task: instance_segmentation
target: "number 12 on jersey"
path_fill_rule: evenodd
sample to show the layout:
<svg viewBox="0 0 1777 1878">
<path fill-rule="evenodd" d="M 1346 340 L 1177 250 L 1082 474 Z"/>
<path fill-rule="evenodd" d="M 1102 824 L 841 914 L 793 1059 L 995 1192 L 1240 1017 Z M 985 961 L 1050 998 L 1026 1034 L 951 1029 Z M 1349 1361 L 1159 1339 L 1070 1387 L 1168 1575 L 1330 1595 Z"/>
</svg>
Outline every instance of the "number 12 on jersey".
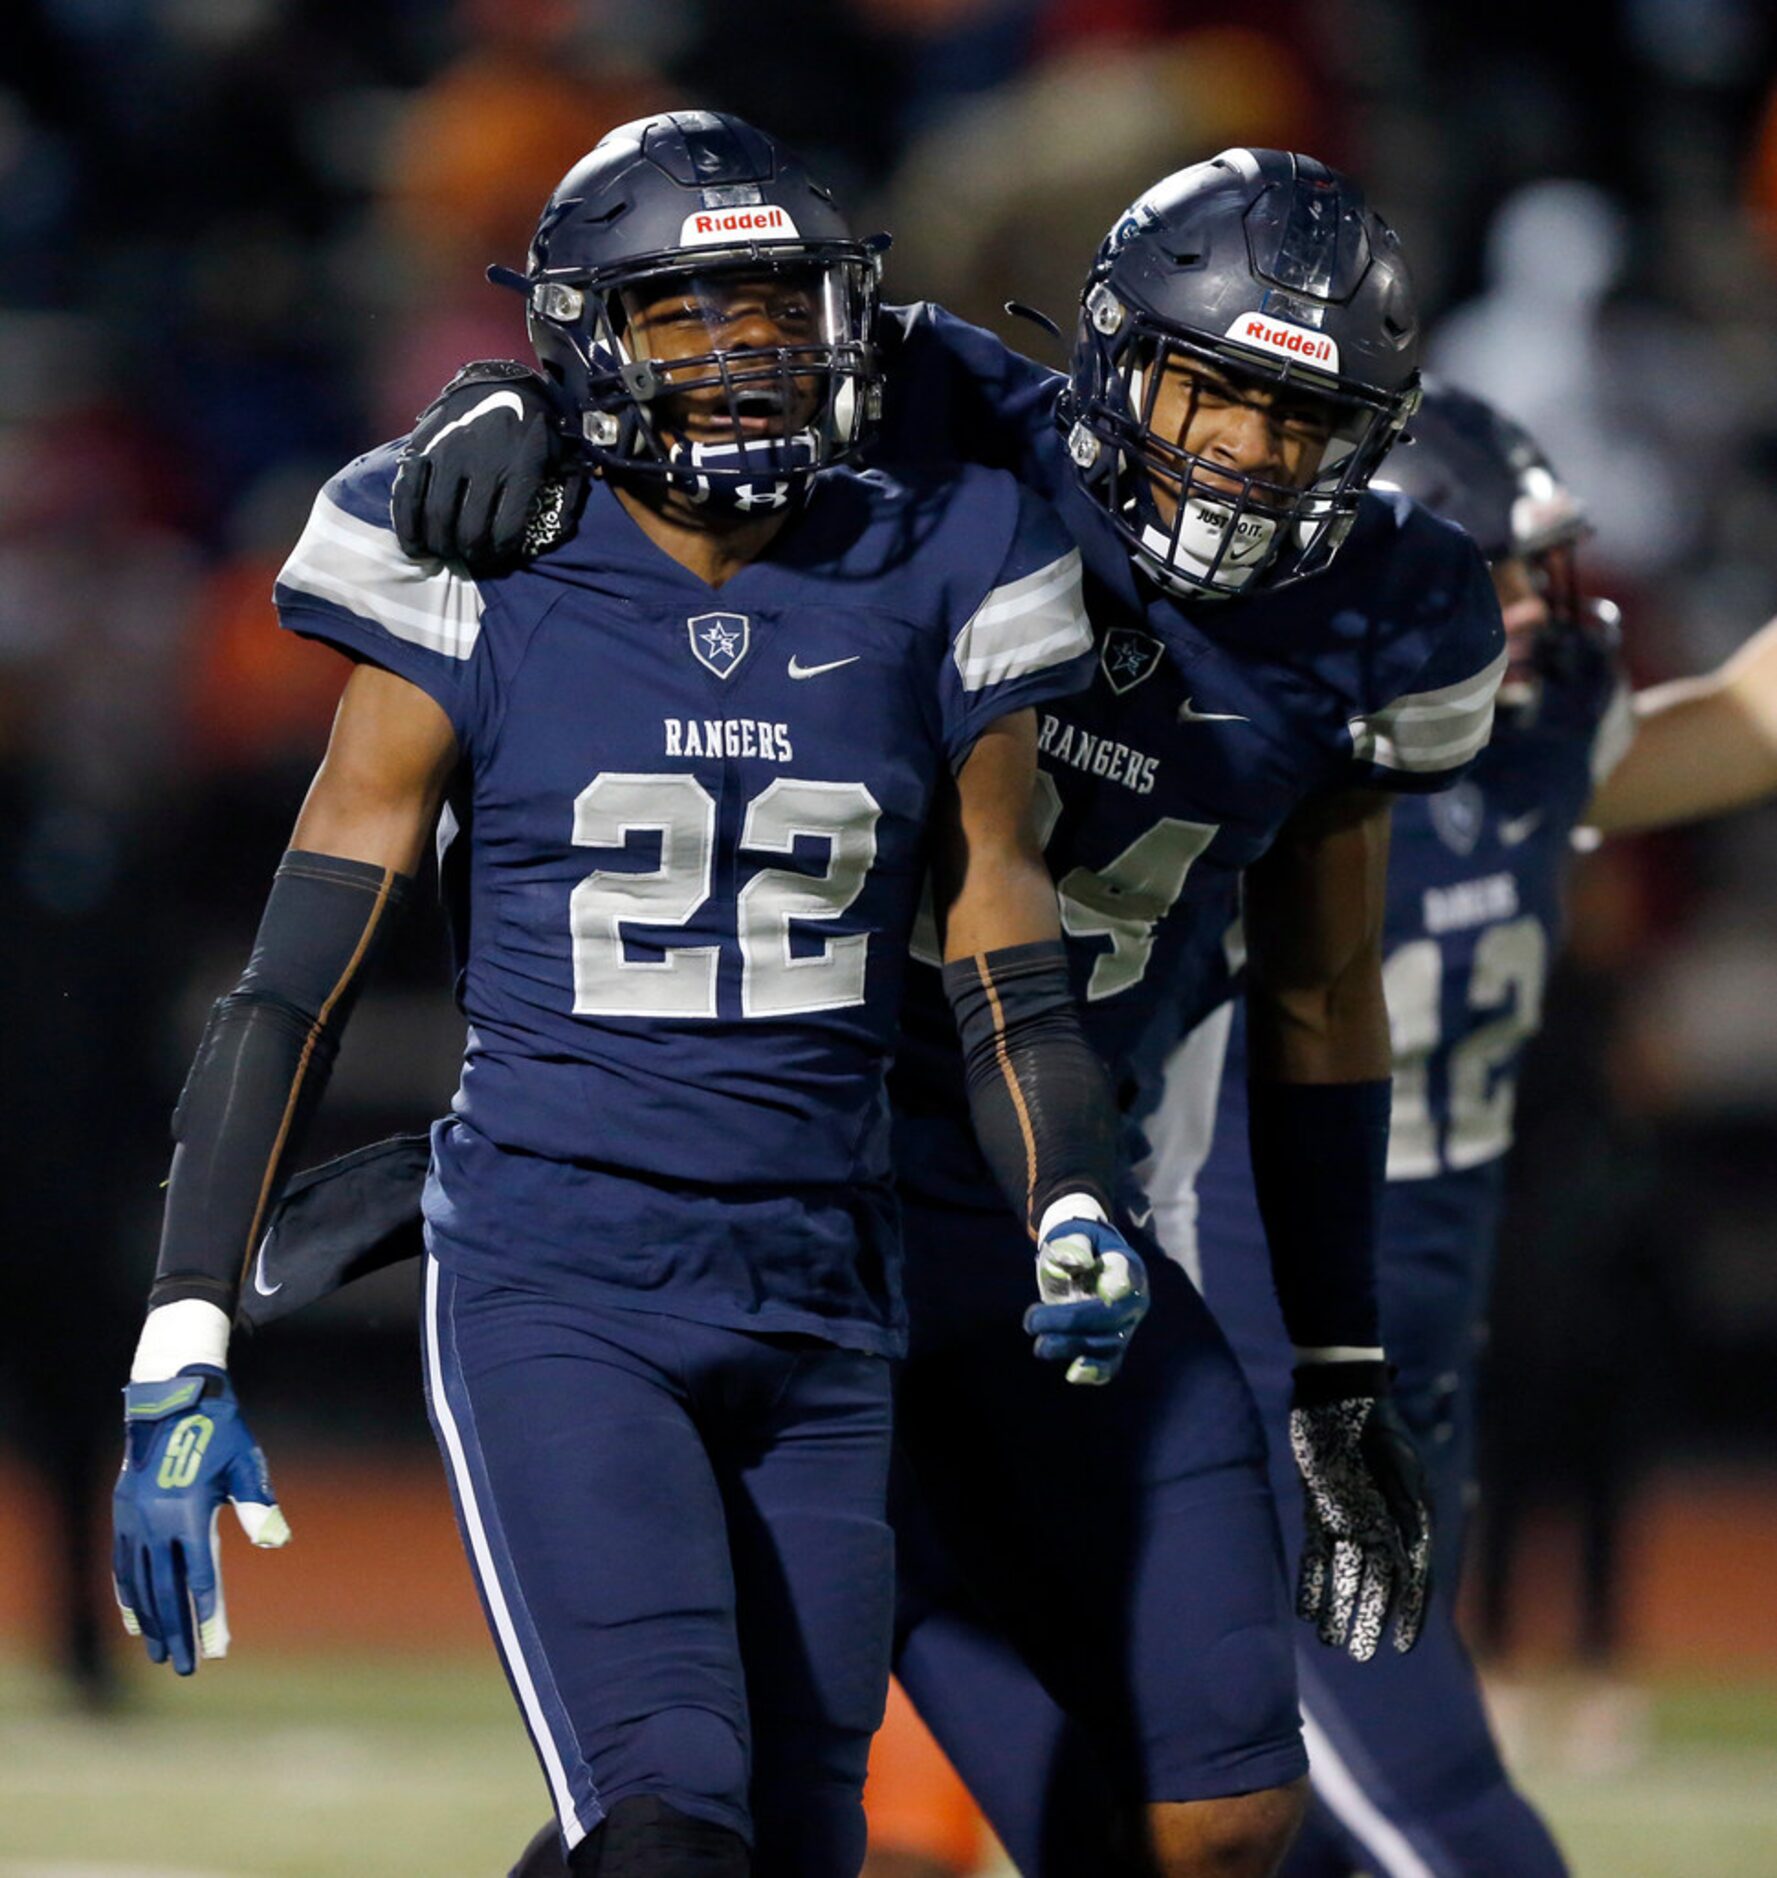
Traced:
<svg viewBox="0 0 1777 1878">
<path fill-rule="evenodd" d="M 704 784 L 687 773 L 606 773 L 595 778 L 575 800 L 572 840 L 578 846 L 625 849 L 636 832 L 659 834 L 659 865 L 637 871 L 597 869 L 571 891 L 569 907 L 576 1015 L 716 1019 L 721 944 L 667 946 L 657 960 L 626 956 L 625 927 L 685 928 L 712 895 L 718 810 Z M 864 785 L 778 777 L 746 806 L 740 851 L 792 857 L 798 836 L 826 842 L 827 860 L 820 874 L 762 866 L 735 895 L 736 932 L 742 956 L 742 1014 L 749 1019 L 838 1009 L 864 1002 L 869 933 L 837 934 L 803 957 L 791 954 L 792 923 L 835 921 L 856 901 L 875 859 L 879 805 Z"/>
<path fill-rule="evenodd" d="M 1399 947 L 1385 963 L 1384 980 L 1394 1051 L 1394 1080 L 1388 1166 L 1389 1180 L 1423 1179 L 1476 1167 L 1505 1153 L 1511 1144 L 1518 1055 L 1540 1025 L 1549 949 L 1546 932 L 1538 918 L 1528 915 L 1486 928 L 1475 942 L 1464 1003 L 1468 1007 L 1446 1056 L 1446 1113 L 1441 1126 L 1433 1105 L 1432 1061 L 1445 1046 L 1443 996 L 1445 972 L 1444 952 L 1436 938 L 1415 939 Z"/>
</svg>

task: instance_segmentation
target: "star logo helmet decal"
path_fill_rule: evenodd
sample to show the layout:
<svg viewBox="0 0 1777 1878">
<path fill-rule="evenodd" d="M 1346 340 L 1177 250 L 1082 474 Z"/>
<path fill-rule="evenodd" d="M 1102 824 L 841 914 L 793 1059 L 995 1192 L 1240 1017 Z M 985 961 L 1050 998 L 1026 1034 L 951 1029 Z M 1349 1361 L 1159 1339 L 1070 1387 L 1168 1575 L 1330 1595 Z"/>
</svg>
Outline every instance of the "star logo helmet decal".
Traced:
<svg viewBox="0 0 1777 1878">
<path fill-rule="evenodd" d="M 728 678 L 746 655 L 750 645 L 750 622 L 747 616 L 729 612 L 711 612 L 688 618 L 687 628 L 691 652 L 705 668 L 721 679 Z"/>
</svg>

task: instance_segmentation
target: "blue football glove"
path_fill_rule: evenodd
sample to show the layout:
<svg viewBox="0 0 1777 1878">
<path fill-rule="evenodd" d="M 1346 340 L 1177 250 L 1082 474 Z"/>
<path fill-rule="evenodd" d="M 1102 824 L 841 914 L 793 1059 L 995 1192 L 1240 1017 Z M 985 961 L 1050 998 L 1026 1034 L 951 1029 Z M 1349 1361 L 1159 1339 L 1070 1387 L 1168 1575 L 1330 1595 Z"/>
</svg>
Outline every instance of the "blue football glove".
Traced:
<svg viewBox="0 0 1777 1878">
<path fill-rule="evenodd" d="M 1115 1227 L 1103 1221 L 1082 1218 L 1061 1221 L 1050 1229 L 1039 1246 L 1036 1263 L 1040 1303 L 1030 1307 L 1023 1318 L 1025 1331 L 1036 1339 L 1035 1354 L 1041 1360 L 1067 1363 L 1066 1381 L 1073 1384 L 1100 1385 L 1113 1380 L 1124 1358 L 1130 1339 L 1149 1307 L 1149 1288 L 1144 1263 Z"/>
<path fill-rule="evenodd" d="M 199 1657 L 225 1656 L 229 1641 L 220 1571 L 218 1522 L 223 1501 L 232 1502 L 248 1539 L 258 1547 L 282 1547 L 290 1530 L 272 1492 L 263 1456 L 246 1426 L 225 1370 L 208 1365 L 190 1365 L 165 1382 L 130 1383 L 125 1390 L 126 1447 L 114 1498 L 114 1582 L 125 1630 L 143 1638 L 152 1662 L 170 1661 L 179 1675 L 193 1674 Z"/>
</svg>

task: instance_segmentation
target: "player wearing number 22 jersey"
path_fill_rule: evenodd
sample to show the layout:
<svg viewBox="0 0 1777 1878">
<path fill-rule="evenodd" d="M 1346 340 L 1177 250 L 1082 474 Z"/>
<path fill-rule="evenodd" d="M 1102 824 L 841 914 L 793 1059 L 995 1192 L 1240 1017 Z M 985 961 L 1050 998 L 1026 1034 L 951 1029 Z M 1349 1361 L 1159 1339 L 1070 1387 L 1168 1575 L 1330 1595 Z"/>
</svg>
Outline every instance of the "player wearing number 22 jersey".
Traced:
<svg viewBox="0 0 1777 1878">
<path fill-rule="evenodd" d="M 1347 180 L 1287 153 L 1235 151 L 1157 183 L 1114 227 L 1086 284 L 1073 373 L 1060 377 L 933 307 L 888 312 L 882 460 L 1002 466 L 1056 506 L 1081 552 L 1097 656 L 1090 687 L 1041 709 L 1039 808 L 1085 1025 L 1132 1117 L 1168 1046 L 1227 994 L 1243 876 L 1287 848 L 1291 883 L 1304 876 L 1302 826 L 1360 828 L 1351 878 L 1318 877 L 1315 904 L 1283 895 L 1303 932 L 1341 922 L 1379 880 L 1378 802 L 1454 783 L 1487 739 L 1504 642 L 1485 568 L 1458 530 L 1363 486 L 1413 406 L 1415 323 L 1393 236 Z M 917 940 L 891 1091 L 906 1230 L 910 1344 L 898 1398 L 898 1674 L 1026 1874 L 1205 1873 L 1226 1857 L 1257 1870 L 1282 1855 L 1302 1770 L 1287 1594 L 1258 1417 L 1232 1354 L 1181 1270 L 1156 1269 L 1152 1311 L 1113 1388 L 1081 1397 L 1058 1388 L 1001 1321 L 1021 1274 L 1020 1233 L 969 1139 L 963 1068 L 926 936 Z M 1328 1094 L 1303 1076 L 1280 1097 L 1282 1152 L 1302 1157 L 1279 1279 L 1299 1309 L 1305 1358 L 1345 1393 L 1318 1399 L 1355 1427 L 1385 1420 L 1367 1263 L 1375 1071 L 1360 1066 Z M 1392 1603 L 1411 1642 L 1419 1581 L 1402 1556 L 1419 1522 L 1406 1479 L 1371 1448 L 1339 1469 L 1326 1503 L 1334 1519 L 1395 1494 L 1356 1538 L 1382 1596 L 1357 1619 L 1356 1586 L 1323 1577 L 1323 1627 L 1369 1655 Z M 480 382 L 435 406 L 439 423 L 469 409 Z M 1293 1126 L 1308 1108 L 1328 1129 Z"/>
<path fill-rule="evenodd" d="M 845 1416 L 864 1404 L 887 1441 L 884 1358 L 905 1347 L 884 1069 L 896 1026 L 934 796 L 994 720 L 1082 681 L 1088 656 L 1076 554 L 1053 518 L 1006 477 L 983 471 L 940 482 L 823 471 L 784 546 L 712 592 L 646 540 L 603 484 L 593 488 L 573 542 L 530 568 L 479 585 L 439 569 L 418 578 L 386 528 L 395 451 L 383 449 L 330 484 L 277 589 L 282 623 L 407 676 L 446 708 L 462 755 L 442 865 L 469 1041 L 453 1115 L 435 1125 L 426 1195 L 430 1392 L 482 1586 L 570 1845 L 625 1791 L 659 1792 L 749 1834 L 785 1873 L 845 1869 L 844 1826 L 827 1827 L 826 1854 L 790 1851 L 796 1829 L 813 1845 L 836 1798 L 854 1808 L 888 1665 L 880 1610 L 893 1567 L 879 1471 L 847 1469 Z M 580 1440 L 512 1363 L 572 1363 L 552 1334 L 489 1335 L 503 1300 L 531 1292 L 581 1328 L 584 1418 L 595 1423 L 625 1405 L 598 1372 L 645 1342 L 672 1377 L 709 1332 L 743 1332 L 779 1366 L 756 1387 L 784 1390 L 780 1446 L 731 1458 L 756 1477 L 761 1556 L 748 1558 L 749 1518 L 733 1528 L 744 1654 L 768 1654 L 813 1625 L 817 1683 L 764 1669 L 739 1710 L 728 1664 L 685 1613 L 722 1594 L 712 1560 L 678 1537 L 703 1473 L 635 1424 L 612 1430 L 632 1459 L 586 1469 L 555 1457 L 551 1533 L 501 1530 L 517 1427 Z M 588 1613 L 547 1561 L 560 1543 L 605 1550 L 617 1608 Z M 662 1520 L 617 1528 L 655 1537 L 613 1571 L 598 1500 L 618 1518 L 636 1492 L 657 1496 Z M 617 1717 L 654 1706 L 679 1739 L 665 1754 Z M 739 1398 L 698 1400 L 693 1415 L 761 1434 Z M 819 1350 L 858 1354 L 858 1380 L 820 1384 Z M 599 1347 L 611 1322 L 638 1327 L 615 1357 Z M 476 1445 L 504 1444 L 505 1473 L 489 1472 Z M 590 1642 L 573 1627 L 592 1615 L 614 1622 Z M 1031 1290 L 1027 1239 L 1013 1329 Z"/>
<path fill-rule="evenodd" d="M 549 1849 L 575 1869 L 829 1878 L 862 1862 L 864 1761 L 886 1694 L 892 1610 L 889 1361 L 905 1344 L 885 1079 L 922 883 L 939 883 L 958 1026 L 983 1067 L 973 1091 L 989 1151 L 1028 1220 L 1017 1322 L 1040 1240 L 1039 1354 L 1093 1367 L 1072 1339 L 1080 1306 L 1132 1329 L 1144 1295 L 1139 1264 L 1110 1223 L 1116 1119 L 1067 993 L 1053 888 L 1028 835 L 1036 707 L 1086 683 L 1092 664 L 1078 553 L 1051 511 L 1001 471 L 865 472 L 848 466 L 875 392 L 875 257 L 788 151 L 734 118 L 687 112 L 615 131 L 564 179 L 538 227 L 525 279 L 539 355 L 570 362 L 589 428 L 612 453 L 566 546 L 497 578 L 404 556 L 391 529 L 391 489 L 425 450 L 376 449 L 328 483 L 275 589 L 282 626 L 341 649 L 357 664 L 241 982 L 216 1008 L 180 1104 L 160 1266 L 126 1402 L 130 1442 L 116 1497 L 119 1601 L 155 1657 L 185 1672 L 226 1646 L 211 1533 L 221 1499 L 272 1507 L 223 1364 L 238 1284 L 381 926 L 437 823 L 468 1045 L 454 1112 L 434 1128 L 424 1195 L 427 1395 L 481 1597 L 555 1804 Z"/>
<path fill-rule="evenodd" d="M 488 1283 L 551 1276 L 586 1297 L 734 1328 L 818 1335 L 849 1348 L 891 1355 L 904 1339 L 882 1070 L 895 1029 L 934 793 L 990 722 L 1087 676 L 1078 556 L 1053 517 L 1006 477 L 982 470 L 946 480 L 839 471 L 823 474 L 785 547 L 712 590 L 652 545 L 601 482 L 565 548 L 499 580 L 479 582 L 405 560 L 387 528 L 393 445 L 362 459 L 328 486 L 276 589 L 282 624 L 402 674 L 444 706 L 464 760 L 447 798 L 442 873 L 469 1040 L 453 1115 L 436 1126 L 425 1216 L 441 1266 Z"/>
</svg>

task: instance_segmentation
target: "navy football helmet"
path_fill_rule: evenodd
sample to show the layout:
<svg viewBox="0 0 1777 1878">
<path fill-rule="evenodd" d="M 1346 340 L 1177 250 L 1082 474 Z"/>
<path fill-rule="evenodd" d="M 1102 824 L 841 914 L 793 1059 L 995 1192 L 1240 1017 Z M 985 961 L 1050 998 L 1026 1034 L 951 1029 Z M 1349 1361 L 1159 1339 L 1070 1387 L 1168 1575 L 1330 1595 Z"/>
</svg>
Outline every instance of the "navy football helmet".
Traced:
<svg viewBox="0 0 1777 1878">
<path fill-rule="evenodd" d="M 528 331 L 542 368 L 569 402 L 588 453 L 611 474 L 668 479 L 694 495 L 748 509 L 779 507 L 817 470 L 858 452 L 881 401 L 873 330 L 883 239 L 856 241 L 832 198 L 783 145 L 735 116 L 702 111 L 662 113 L 612 130 L 558 185 L 539 220 L 524 274 L 495 266 L 488 277 L 526 294 Z"/>
<path fill-rule="evenodd" d="M 1409 431 L 1377 478 L 1378 486 L 1395 488 L 1467 533 L 1490 564 L 1514 553 L 1513 515 L 1519 492 L 1519 479 L 1508 422 L 1495 408 L 1465 391 L 1428 379 Z"/>
<path fill-rule="evenodd" d="M 1355 519 L 1361 493 L 1416 407 L 1420 320 L 1397 238 L 1351 181 L 1304 155 L 1238 148 L 1169 176 L 1140 198 L 1106 236 L 1086 283 L 1070 379 L 1057 410 L 1083 487 L 1107 510 L 1140 563 L 1163 585 L 1194 596 L 1231 597 L 1313 575 L 1329 564 Z M 1292 473 L 1252 474 L 1185 446 L 1193 424 L 1209 400 L 1260 406 L 1267 420 L 1295 438 Z M 1162 385 L 1175 379 L 1186 387 L 1184 411 L 1155 422 Z"/>
<path fill-rule="evenodd" d="M 1524 715 L 1534 710 L 1546 678 L 1562 675 L 1615 643 L 1618 615 L 1613 603 L 1581 595 L 1573 549 L 1590 530 L 1585 511 L 1529 431 L 1484 400 L 1452 386 L 1428 381 L 1407 439 L 1389 460 L 1383 481 L 1466 531 L 1495 570 L 1508 630 L 1509 664 L 1498 695 L 1502 710 Z"/>
</svg>

